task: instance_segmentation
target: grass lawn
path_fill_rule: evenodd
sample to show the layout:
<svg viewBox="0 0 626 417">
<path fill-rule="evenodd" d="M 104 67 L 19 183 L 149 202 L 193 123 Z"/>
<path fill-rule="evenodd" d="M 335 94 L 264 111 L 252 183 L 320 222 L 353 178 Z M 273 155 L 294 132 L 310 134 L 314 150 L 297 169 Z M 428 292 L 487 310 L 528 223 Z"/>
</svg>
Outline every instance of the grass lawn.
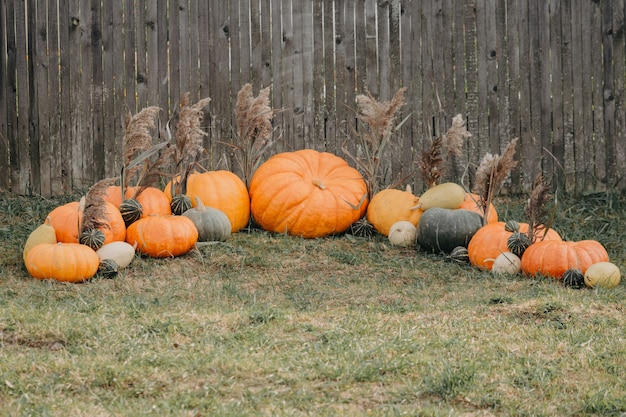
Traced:
<svg viewBox="0 0 626 417">
<path fill-rule="evenodd" d="M 308 240 L 249 229 L 233 235 L 227 242 L 204 246 L 176 259 L 138 258 L 114 279 L 96 278 L 80 285 L 36 280 L 28 276 L 22 262 L 22 246 L 30 231 L 40 224 L 51 209 L 64 201 L 20 197 L 0 192 L 0 407 L 4 416 L 280 416 L 624 416 L 626 412 L 626 286 L 623 281 L 616 289 L 571 289 L 550 278 L 501 277 L 433 255 L 391 246 L 381 235 L 368 239 L 348 235 Z M 567 240 L 596 239 L 605 245 L 613 262 L 626 272 L 626 252 L 622 238 L 626 225 L 626 200 L 596 194 L 583 199 L 560 201 L 554 228 Z M 510 199 L 499 201 L 498 212 L 503 220 L 522 217 L 523 200 Z"/>
</svg>

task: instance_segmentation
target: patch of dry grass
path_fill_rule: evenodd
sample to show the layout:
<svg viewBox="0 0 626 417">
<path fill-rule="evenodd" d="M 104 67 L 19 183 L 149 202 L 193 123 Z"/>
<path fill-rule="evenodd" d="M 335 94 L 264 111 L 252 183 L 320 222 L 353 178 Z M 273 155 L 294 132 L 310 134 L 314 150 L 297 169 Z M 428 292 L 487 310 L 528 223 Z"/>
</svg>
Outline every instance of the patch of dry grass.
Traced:
<svg viewBox="0 0 626 417">
<path fill-rule="evenodd" d="M 200 415 L 394 415 L 463 416 L 536 415 L 619 416 L 626 412 L 626 354 L 623 282 L 616 290 L 573 290 L 548 279 L 502 278 L 410 249 L 393 248 L 380 235 L 370 239 L 348 236 L 309 240 L 270 234 L 253 228 L 233 235 L 228 242 L 205 246 L 177 259 L 137 259 L 114 280 L 96 279 L 78 286 L 31 279 L 21 264 L 21 245 L 29 233 L 57 202 L 3 195 L 0 211 L 0 400 L 6 415 L 98 416 L 121 415 L 195 416 Z M 623 272 L 625 253 L 620 234 L 626 218 L 624 202 L 596 196 L 562 206 L 555 225 L 564 236 L 595 238 L 603 243 Z M 514 218 L 523 213 L 523 202 L 504 198 L 498 209 L 502 218 Z"/>
</svg>

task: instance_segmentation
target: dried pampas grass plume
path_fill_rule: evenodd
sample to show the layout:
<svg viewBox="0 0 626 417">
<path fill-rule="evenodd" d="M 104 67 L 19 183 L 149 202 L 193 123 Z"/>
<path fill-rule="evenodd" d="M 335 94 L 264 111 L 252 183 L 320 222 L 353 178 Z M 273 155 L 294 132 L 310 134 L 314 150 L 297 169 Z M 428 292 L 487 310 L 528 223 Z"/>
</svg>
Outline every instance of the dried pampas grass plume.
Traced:
<svg viewBox="0 0 626 417">
<path fill-rule="evenodd" d="M 536 176 L 535 182 L 525 209 L 525 213 L 529 226 L 528 235 L 532 242 L 538 240 L 542 240 L 545 235 L 552 224 L 556 208 L 556 203 L 552 211 L 548 211 L 547 205 L 553 200 L 553 196 L 550 192 L 551 187 L 544 182 L 543 176 L 541 173 Z"/>
<path fill-rule="evenodd" d="M 84 203 L 84 207 L 81 208 L 83 212 L 81 224 L 79 228 L 79 234 L 84 231 L 108 226 L 106 212 L 105 197 L 107 194 L 107 188 L 115 184 L 118 178 L 106 178 L 94 184 L 85 195 Z"/>
<path fill-rule="evenodd" d="M 235 150 L 235 157 L 242 171 L 244 182 L 248 185 L 253 173 L 258 167 L 265 153 L 274 145 L 272 120 L 275 114 L 274 110 L 270 107 L 270 87 L 260 90 L 258 96 L 254 96 L 251 83 L 247 83 L 238 91 L 235 112 L 236 132 L 235 130 L 235 143 L 224 143 Z"/>
<path fill-rule="evenodd" d="M 418 161 L 418 170 L 427 188 L 430 188 L 437 184 L 446 174 L 445 162 L 454 158 L 453 157 L 461 155 L 463 146 L 466 139 L 472 136 L 466 129 L 465 121 L 462 114 L 457 114 L 452 120 L 451 126 L 444 136 L 439 136 L 432 141 L 429 149 L 421 151 Z"/>
<path fill-rule="evenodd" d="M 152 139 L 152 131 L 156 129 L 156 120 L 161 108 L 154 106 L 143 108 L 137 115 L 128 114 L 125 124 L 125 132 L 122 144 L 123 167 L 122 170 L 122 192 L 127 189 L 132 179 L 135 179 L 138 184 L 141 180 L 145 166 L 144 160 L 148 158 L 141 158 L 153 148 Z"/>
<path fill-rule="evenodd" d="M 347 124 L 351 131 L 349 136 L 355 139 L 359 148 L 360 154 L 354 155 L 348 150 L 345 143 L 342 146 L 342 151 L 354 162 L 366 181 L 370 198 L 378 192 L 383 187 L 380 167 L 385 147 L 391 140 L 393 133 L 397 131 L 408 118 L 408 116 L 397 125 L 394 122 L 398 111 L 404 106 L 406 87 L 399 89 L 391 100 L 381 102 L 375 99 L 369 91 L 356 97 L 357 105 L 357 118 L 365 124 L 366 128 L 358 131 L 351 123 Z"/>
<path fill-rule="evenodd" d="M 207 131 L 202 130 L 201 125 L 204 115 L 203 110 L 209 103 L 211 99 L 207 97 L 195 103 L 190 105 L 189 101 L 190 93 L 187 92 L 181 101 L 179 119 L 176 126 L 175 141 L 175 151 L 174 156 L 177 164 L 176 168 L 186 160 L 195 159 L 198 153 L 202 152 L 203 148 L 203 137 L 208 135 Z"/>
<path fill-rule="evenodd" d="M 479 196 L 479 204 L 483 210 L 484 214 L 483 218 L 485 222 L 488 217 L 489 208 L 494 199 L 498 196 L 504 184 L 512 169 L 517 165 L 517 161 L 514 160 L 515 150 L 518 139 L 514 138 L 506 147 L 501 155 L 495 155 L 488 153 L 484 156 L 479 166 L 476 171 L 474 192 Z"/>
<path fill-rule="evenodd" d="M 391 135 L 395 127 L 392 123 L 394 120 L 397 112 L 405 103 L 405 97 L 406 87 L 398 90 L 391 101 L 377 101 L 367 89 L 366 95 L 362 94 L 356 97 L 359 114 L 359 119 L 366 123 L 371 131 L 366 137 L 374 146 L 378 146 L 384 142 L 386 142 Z"/>
<path fill-rule="evenodd" d="M 256 146 L 262 146 L 263 142 L 268 140 L 272 132 L 272 121 L 274 113 L 270 106 L 270 102 L 269 97 L 270 91 L 269 87 L 260 90 L 258 96 L 254 97 L 251 84 L 247 82 L 238 93 L 237 98 L 235 115 L 237 126 L 237 135 L 241 141 L 250 142 L 256 142 Z"/>
<path fill-rule="evenodd" d="M 199 154 L 204 151 L 203 142 L 203 138 L 209 134 L 201 128 L 202 121 L 204 117 L 204 113 L 203 109 L 208 105 L 211 99 L 207 97 L 193 104 L 190 104 L 190 94 L 188 91 L 183 97 L 180 104 L 180 111 L 178 121 L 176 125 L 175 140 L 170 152 L 173 160 L 174 172 L 172 175 L 172 185 L 173 183 L 172 195 L 185 194 L 186 182 Z M 169 129 L 167 135 L 169 138 Z"/>
</svg>

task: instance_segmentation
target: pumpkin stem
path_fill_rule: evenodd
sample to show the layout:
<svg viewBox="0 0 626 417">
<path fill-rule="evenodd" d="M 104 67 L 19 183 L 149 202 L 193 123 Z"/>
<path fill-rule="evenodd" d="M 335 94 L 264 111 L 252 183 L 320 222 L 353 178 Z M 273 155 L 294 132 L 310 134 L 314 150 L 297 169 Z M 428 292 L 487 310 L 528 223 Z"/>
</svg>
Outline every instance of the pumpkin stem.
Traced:
<svg viewBox="0 0 626 417">
<path fill-rule="evenodd" d="M 200 211 L 204 211 L 206 208 L 201 199 L 199 196 L 195 196 L 196 206 L 195 208 Z"/>
<path fill-rule="evenodd" d="M 312 184 L 323 190 L 327 188 L 326 187 L 324 183 L 319 179 L 313 179 L 312 182 Z"/>
</svg>

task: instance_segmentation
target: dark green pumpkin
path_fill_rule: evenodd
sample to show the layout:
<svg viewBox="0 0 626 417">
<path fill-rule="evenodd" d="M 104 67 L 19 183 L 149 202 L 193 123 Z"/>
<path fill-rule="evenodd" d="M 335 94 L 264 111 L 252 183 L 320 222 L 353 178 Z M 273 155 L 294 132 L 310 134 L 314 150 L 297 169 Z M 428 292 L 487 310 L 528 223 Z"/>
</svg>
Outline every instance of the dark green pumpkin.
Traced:
<svg viewBox="0 0 626 417">
<path fill-rule="evenodd" d="M 96 229 L 87 229 L 82 232 L 79 238 L 79 243 L 86 245 L 97 251 L 101 247 L 102 247 L 105 241 L 105 237 L 104 233 L 100 230 Z"/>
<path fill-rule="evenodd" d="M 130 226 L 133 223 L 139 219 L 143 213 L 143 208 L 141 204 L 137 199 L 131 198 L 122 201 L 120 205 L 119 210 L 125 223 L 126 227 Z"/>
<path fill-rule="evenodd" d="M 112 259 L 105 259 L 101 260 L 98 268 L 98 275 L 104 278 L 113 279 L 118 273 L 119 267 L 116 261 Z"/>
<path fill-rule="evenodd" d="M 530 237 L 526 234 L 516 230 L 512 234 L 507 240 L 507 244 L 509 251 L 521 258 L 521 257 L 530 244 L 532 243 Z M 506 224 L 505 229 L 506 231 Z"/>
<path fill-rule="evenodd" d="M 453 209 L 439 208 L 435 207 L 427 210 L 421 216 L 417 226 L 417 244 L 423 250 L 429 252 L 450 254 L 457 246 L 467 247 L 471 238 L 483 225 L 481 216 L 477 213 L 472 211 L 461 209 Z"/>
<path fill-rule="evenodd" d="M 586 286 L 584 279 L 584 275 L 580 269 L 569 269 L 564 273 L 562 277 L 562 281 L 565 286 L 570 287 L 576 289 L 580 289 Z"/>
<path fill-rule="evenodd" d="M 470 263 L 468 250 L 465 246 L 458 246 L 454 248 L 453 249 L 448 256 L 449 259 L 455 262 L 462 264 L 468 264 Z"/>
<path fill-rule="evenodd" d="M 172 212 L 172 214 L 177 215 L 182 215 L 186 211 L 192 208 L 192 203 L 190 197 L 184 194 L 178 194 L 174 196 L 173 195 L 170 205 Z"/>
</svg>

